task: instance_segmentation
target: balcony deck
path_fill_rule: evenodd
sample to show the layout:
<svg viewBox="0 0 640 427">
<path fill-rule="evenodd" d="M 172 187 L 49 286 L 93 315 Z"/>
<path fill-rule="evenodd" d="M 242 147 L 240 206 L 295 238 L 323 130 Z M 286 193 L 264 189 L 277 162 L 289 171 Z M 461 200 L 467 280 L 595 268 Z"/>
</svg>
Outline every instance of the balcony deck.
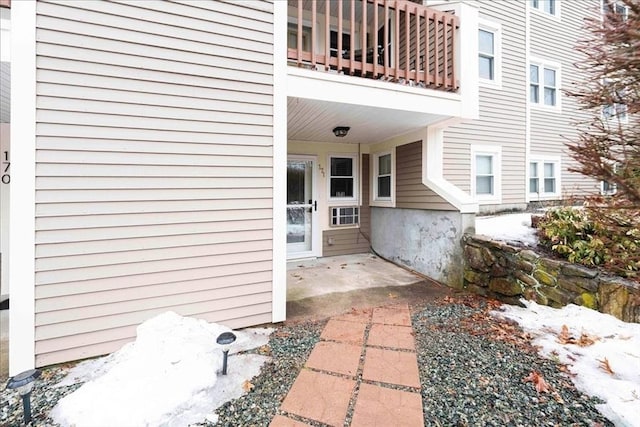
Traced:
<svg viewBox="0 0 640 427">
<path fill-rule="evenodd" d="M 453 92 L 459 90 L 457 75 L 458 59 L 456 43 L 459 20 L 455 15 L 430 8 L 405 0 L 289 0 L 288 57 L 290 65 L 321 71 L 331 71 L 371 79 L 389 81 L 414 86 Z"/>
</svg>

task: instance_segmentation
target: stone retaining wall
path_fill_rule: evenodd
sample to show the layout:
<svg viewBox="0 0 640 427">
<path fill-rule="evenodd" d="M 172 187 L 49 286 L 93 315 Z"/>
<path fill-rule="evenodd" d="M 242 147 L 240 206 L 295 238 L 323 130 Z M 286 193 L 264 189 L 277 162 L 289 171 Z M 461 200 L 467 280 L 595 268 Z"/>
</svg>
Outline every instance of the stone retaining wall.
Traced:
<svg viewBox="0 0 640 427">
<path fill-rule="evenodd" d="M 465 260 L 464 277 L 464 288 L 475 293 L 496 298 L 509 303 L 517 303 L 520 298 L 531 300 L 543 305 L 558 307 L 573 303 L 607 313 L 627 322 L 640 322 L 640 284 L 619 277 L 603 275 L 599 271 L 566 262 L 543 257 L 533 251 L 514 247 L 482 236 L 465 234 L 462 239 L 463 251 Z"/>
</svg>

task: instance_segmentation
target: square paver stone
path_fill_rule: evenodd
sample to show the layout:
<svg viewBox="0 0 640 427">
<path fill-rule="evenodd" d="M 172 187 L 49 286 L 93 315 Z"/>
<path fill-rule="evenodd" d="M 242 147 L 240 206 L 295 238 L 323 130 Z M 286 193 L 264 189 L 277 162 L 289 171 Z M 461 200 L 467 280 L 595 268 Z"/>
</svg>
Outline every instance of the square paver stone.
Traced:
<svg viewBox="0 0 640 427">
<path fill-rule="evenodd" d="M 357 322 L 336 320 L 334 319 L 330 319 L 323 331 L 320 339 L 344 342 L 348 342 L 356 344 L 363 344 L 364 340 L 364 335 L 366 324 Z"/>
<path fill-rule="evenodd" d="M 413 332 L 413 328 L 409 326 L 403 326 L 380 324 L 373 324 L 370 329 L 368 338 L 367 345 L 379 346 L 402 349 L 415 350 L 415 342 Z"/>
<path fill-rule="evenodd" d="M 406 326 L 411 326 L 410 310 L 406 304 L 402 305 L 379 307 L 374 309 L 372 317 L 372 322 L 382 324 Z"/>
<path fill-rule="evenodd" d="M 420 386 L 419 373 L 417 363 L 417 357 L 415 353 L 373 348 L 367 347 L 363 372 L 363 379 L 373 381 L 419 388 Z"/>
<path fill-rule="evenodd" d="M 333 317 L 333 319 L 337 320 L 358 322 L 363 323 L 370 323 L 372 314 L 372 309 L 353 309 L 351 312 L 336 316 Z"/>
<path fill-rule="evenodd" d="M 284 416 L 276 415 L 272 420 L 268 427 L 306 427 L 311 425 L 309 424 L 303 423 Z"/>
<path fill-rule="evenodd" d="M 315 345 L 307 361 L 306 366 L 311 368 L 348 375 L 355 376 L 358 368 L 362 347 L 358 345 L 343 343 L 321 341 Z"/>
<path fill-rule="evenodd" d="M 352 380 L 326 374 L 311 371 L 303 369 L 295 381 L 291 389 L 281 405 L 281 410 L 333 426 L 342 426 L 344 422 L 351 397 L 356 383 Z"/>
<path fill-rule="evenodd" d="M 362 383 L 358 395 L 351 425 L 352 427 L 393 426 L 419 427 L 424 425 L 422 402 L 420 394 L 386 388 L 379 386 Z"/>
</svg>

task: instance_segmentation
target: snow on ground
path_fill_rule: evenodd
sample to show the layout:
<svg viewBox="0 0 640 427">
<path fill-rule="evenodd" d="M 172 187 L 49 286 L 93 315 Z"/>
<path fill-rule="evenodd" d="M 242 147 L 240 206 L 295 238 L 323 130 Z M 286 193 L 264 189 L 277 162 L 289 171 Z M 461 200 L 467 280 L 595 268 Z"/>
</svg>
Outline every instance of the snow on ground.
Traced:
<svg viewBox="0 0 640 427">
<path fill-rule="evenodd" d="M 150 425 L 183 426 L 206 419 L 215 420 L 214 410 L 225 402 L 245 394 L 245 382 L 258 374 L 267 357 L 254 354 L 233 354 L 267 344 L 269 335 L 274 329 L 249 329 L 235 332 L 237 339 L 230 349 L 228 364 L 228 375 L 222 376 L 222 347 L 215 342 L 218 335 L 231 329 L 221 325 L 179 315 L 172 312 L 166 312 L 145 322 L 138 327 L 136 340 L 111 355 L 82 363 L 73 368 L 59 386 L 85 382 L 80 388 L 60 400 L 51 413 L 51 417 L 62 426 L 145 426 Z"/>
<path fill-rule="evenodd" d="M 530 246 L 537 246 L 538 240 L 534 230 L 531 226 L 531 213 L 518 213 L 516 214 L 510 214 L 481 217 L 476 217 L 476 234 L 484 235 L 496 240 L 500 240 L 508 242 L 518 242 Z"/>
<path fill-rule="evenodd" d="M 579 306 L 571 305 L 558 309 L 539 305 L 534 302 L 522 301 L 527 308 L 504 305 L 501 311 L 492 312 L 495 316 L 511 319 L 518 322 L 523 329 L 534 337 L 533 345 L 540 346 L 540 352 L 543 356 L 557 360 L 567 365 L 571 373 L 575 374 L 572 379 L 577 388 L 586 394 L 601 398 L 605 403 L 597 406 L 599 410 L 617 426 L 640 426 L 640 324 L 623 322 L 612 316 Z M 583 346 L 576 344 L 567 344 L 567 336 L 577 339 L 584 337 Z M 587 346 L 591 339 L 596 339 L 593 344 Z M 567 331 L 563 334 L 563 325 L 567 326 Z"/>
</svg>

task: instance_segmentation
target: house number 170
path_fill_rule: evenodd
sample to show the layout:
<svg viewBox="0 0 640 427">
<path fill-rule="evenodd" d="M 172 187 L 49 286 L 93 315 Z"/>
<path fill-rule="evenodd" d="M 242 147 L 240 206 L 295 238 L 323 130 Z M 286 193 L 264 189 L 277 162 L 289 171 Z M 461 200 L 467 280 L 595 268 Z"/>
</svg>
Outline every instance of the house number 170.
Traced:
<svg viewBox="0 0 640 427">
<path fill-rule="evenodd" d="M 9 170 L 10 170 L 9 152 L 7 151 L 3 151 L 2 162 L 2 173 L 1 180 L 2 184 L 9 184 L 11 179 Z"/>
</svg>

